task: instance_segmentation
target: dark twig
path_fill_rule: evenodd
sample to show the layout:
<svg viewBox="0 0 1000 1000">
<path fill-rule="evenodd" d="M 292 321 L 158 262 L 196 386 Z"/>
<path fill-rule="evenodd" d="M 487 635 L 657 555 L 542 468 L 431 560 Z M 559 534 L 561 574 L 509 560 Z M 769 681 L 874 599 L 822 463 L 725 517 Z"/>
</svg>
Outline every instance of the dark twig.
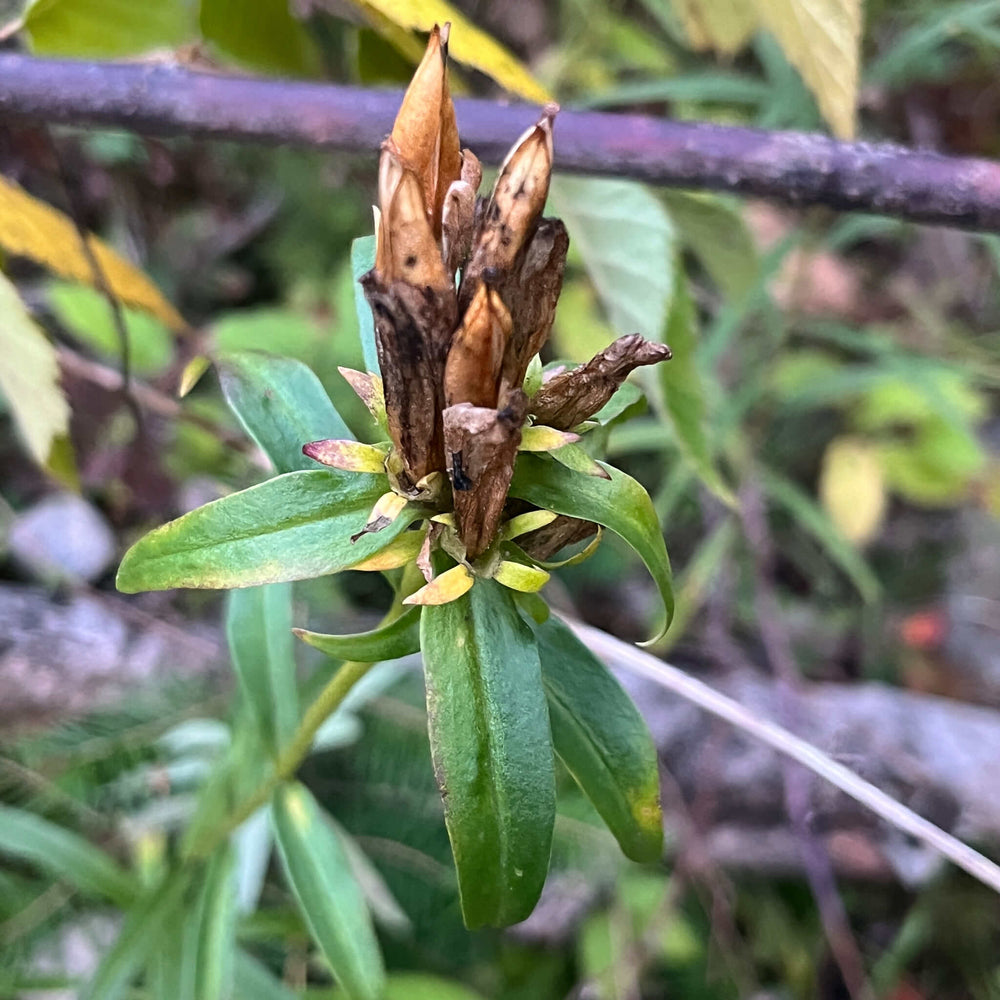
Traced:
<svg viewBox="0 0 1000 1000">
<path fill-rule="evenodd" d="M 69 216 L 77 232 L 81 249 L 90 269 L 94 286 L 105 299 L 109 308 L 119 344 L 121 367 L 121 396 L 135 418 L 137 435 L 141 438 L 144 432 L 144 426 L 142 409 L 132 393 L 131 382 L 131 347 L 122 304 L 112 289 L 104 269 L 92 246 L 90 235 L 83 220 L 83 210 L 61 153 L 50 132 L 46 131 L 46 136 L 53 161 L 63 189 Z"/>
<path fill-rule="evenodd" d="M 557 161 L 564 170 L 634 178 L 668 186 L 730 191 L 796 205 L 817 204 L 975 230 L 1000 230 L 1000 164 L 993 161 L 951 157 L 884 144 L 847 143 L 816 135 L 670 121 L 646 116 L 565 110 L 561 113 L 556 131 Z M 0 54 L 0 114 L 69 125 L 114 127 L 158 135 L 178 135 L 324 147 L 370 153 L 388 133 L 401 98 L 398 93 L 312 83 L 240 78 L 159 65 L 115 64 L 41 60 L 17 54 Z M 463 141 L 486 162 L 498 163 L 515 136 L 537 118 L 537 109 L 472 100 L 456 100 Z"/>
<path fill-rule="evenodd" d="M 861 1000 L 874 996 L 865 974 L 863 961 L 838 889 L 831 859 L 809 825 L 812 776 L 802 767 L 785 759 L 783 766 L 786 808 L 797 840 L 805 874 L 815 900 L 831 952 L 852 1000 Z M 740 513 L 744 531 L 752 555 L 755 609 L 764 650 L 776 678 L 783 724 L 793 731 L 802 729 L 802 713 L 798 695 L 801 681 L 789 634 L 782 621 L 782 614 L 772 583 L 775 555 L 763 494 L 751 480 L 740 493 Z"/>
</svg>

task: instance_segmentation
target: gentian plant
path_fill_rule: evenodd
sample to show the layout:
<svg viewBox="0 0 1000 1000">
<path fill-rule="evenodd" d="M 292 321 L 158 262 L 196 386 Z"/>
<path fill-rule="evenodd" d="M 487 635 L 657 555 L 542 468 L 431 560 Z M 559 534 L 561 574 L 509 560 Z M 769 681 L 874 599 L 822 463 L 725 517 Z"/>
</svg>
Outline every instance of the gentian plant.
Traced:
<svg viewBox="0 0 1000 1000">
<path fill-rule="evenodd" d="M 430 743 L 467 926 L 506 925 L 526 918 L 539 898 L 548 867 L 555 812 L 555 755 L 571 772 L 630 858 L 648 862 L 661 856 L 662 832 L 656 752 L 641 716 L 612 675 L 538 595 L 554 567 L 587 558 L 608 528 L 639 553 L 663 597 L 666 629 L 672 609 L 669 562 L 651 501 L 637 481 L 595 458 L 609 427 L 636 407 L 641 393 L 625 379 L 637 367 L 669 359 L 669 348 L 634 335 L 620 338 L 583 366 L 542 365 L 539 356 L 552 327 L 569 241 L 562 221 L 543 217 L 553 159 L 553 106 L 512 147 L 487 198 L 476 197 L 482 171 L 474 154 L 462 149 L 447 83 L 447 29 L 434 31 L 379 158 L 377 235 L 356 241 L 353 254 L 364 295 L 359 301 L 372 372 L 341 370 L 386 436 L 380 445 L 355 442 L 313 374 L 298 362 L 252 353 L 217 359 L 226 400 L 280 473 L 263 483 L 205 505 L 149 533 L 127 552 L 117 582 L 125 592 L 171 588 L 261 588 L 243 592 L 244 621 L 267 615 L 275 585 L 352 569 L 383 572 L 397 595 L 381 627 L 365 634 L 333 636 L 296 629 L 299 638 L 345 663 L 312 707 L 277 718 L 266 680 L 243 668 L 240 677 L 272 748 L 273 767 L 251 804 L 272 800 L 281 845 L 294 840 L 297 819 L 314 823 L 315 801 L 290 780 L 322 722 L 372 662 L 422 652 Z M 322 883 L 322 875 L 285 858 L 300 897 Z M 349 978 L 334 937 L 326 955 L 342 980 Z M 230 622 L 234 657 L 251 663 L 260 651 L 244 650 Z"/>
</svg>

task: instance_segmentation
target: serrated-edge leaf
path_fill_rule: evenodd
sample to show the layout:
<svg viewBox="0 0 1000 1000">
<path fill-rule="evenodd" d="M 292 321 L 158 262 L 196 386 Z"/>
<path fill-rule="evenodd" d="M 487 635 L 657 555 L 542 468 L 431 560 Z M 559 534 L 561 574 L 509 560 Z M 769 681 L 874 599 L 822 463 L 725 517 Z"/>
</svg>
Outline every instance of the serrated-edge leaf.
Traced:
<svg viewBox="0 0 1000 1000">
<path fill-rule="evenodd" d="M 226 628 L 230 653 L 242 690 L 260 729 L 265 743 L 275 755 L 293 733 L 298 722 L 298 697 L 295 674 L 294 638 L 292 633 L 293 597 L 291 583 L 279 583 L 260 587 L 252 587 L 232 590 L 227 599 Z"/>
<path fill-rule="evenodd" d="M 673 286 L 674 252 L 674 231 L 669 216 L 658 198 L 640 183 L 620 179 L 556 176 L 551 181 L 549 200 L 552 211 L 566 222 L 572 244 L 578 251 L 614 329 L 622 334 L 637 332 L 651 340 L 658 340 L 666 320 Z"/>
<path fill-rule="evenodd" d="M 656 861 L 662 855 L 663 833 L 657 752 L 647 725 L 632 701 L 604 664 L 554 615 L 544 624 L 535 626 L 544 687 L 548 701 L 554 748 L 620 844 L 623 852 L 634 861 Z"/>
<path fill-rule="evenodd" d="M 135 904 L 128 912 L 118 937 L 111 949 L 105 954 L 92 979 L 82 994 L 82 1000 L 115 1000 L 124 995 L 131 980 L 148 960 L 161 940 L 164 926 L 168 925 L 176 911 L 182 906 L 190 878 L 185 872 L 175 872 L 162 884 Z"/>
<path fill-rule="evenodd" d="M 352 1000 L 378 1000 L 384 987 L 384 970 L 370 915 L 361 890 L 352 873 L 346 853 L 336 834 L 323 820 L 320 808 L 306 788 L 297 782 L 280 786 L 273 797 L 272 814 L 276 839 L 288 881 L 313 937 L 325 955 L 338 982 Z"/>
<path fill-rule="evenodd" d="M 359 327 L 359 332 L 365 364 L 368 372 L 377 375 L 381 375 L 376 344 L 374 326 L 374 316 L 360 284 L 360 278 L 374 267 L 376 236 L 358 237 L 352 241 L 350 254 L 355 304 Z"/>
<path fill-rule="evenodd" d="M 220 382 L 226 401 L 248 434 L 263 450 L 279 473 L 316 469 L 316 463 L 301 452 L 305 444 L 326 438 L 352 439 L 352 435 L 315 374 L 303 362 L 259 352 L 247 351 L 220 355 L 217 360 Z"/>
<path fill-rule="evenodd" d="M 308 644 L 334 659 L 374 662 L 402 657 L 417 652 L 420 647 L 419 633 L 420 607 L 412 607 L 391 622 L 376 629 L 360 633 L 340 635 L 321 634 L 302 629 L 295 629 L 293 633 Z"/>
<path fill-rule="evenodd" d="M 436 24 L 452 23 L 448 49 L 450 57 L 484 73 L 511 92 L 533 103 L 545 103 L 551 100 L 551 95 L 513 54 L 489 35 L 475 26 L 457 9 L 443 0 L 351 0 L 354 4 L 371 15 L 375 13 L 374 26 L 380 27 L 378 17 L 384 17 L 393 24 L 404 29 L 430 32 Z"/>
<path fill-rule="evenodd" d="M 59 383 L 59 367 L 55 349 L 39 326 L 33 321 L 12 283 L 0 272 L 0 390 L 7 402 L 16 424 L 32 457 L 42 466 L 48 461 L 55 440 L 68 434 L 70 410 Z"/>
<path fill-rule="evenodd" d="M 27 811 L 0 804 L 0 853 L 27 861 L 85 893 L 109 899 L 122 906 L 128 905 L 139 891 L 138 883 L 107 854 L 74 832 Z"/>
<path fill-rule="evenodd" d="M 101 285 L 85 252 L 76 225 L 65 215 L 46 203 L 36 199 L 0 175 L 0 248 L 12 255 L 26 257 L 64 277 L 96 287 Z M 90 234 L 88 241 L 111 293 L 124 303 L 144 310 L 159 318 L 174 330 L 182 331 L 188 327 L 185 321 L 146 275 L 120 256 L 108 245 Z"/>
<path fill-rule="evenodd" d="M 527 453 L 519 456 L 510 488 L 510 495 L 547 509 L 600 524 L 622 537 L 639 555 L 656 583 L 665 607 L 665 623 L 651 642 L 665 633 L 673 613 L 673 599 L 670 564 L 664 541 L 650 497 L 638 482 L 619 470 L 604 463 L 598 463 L 608 473 L 608 479 L 571 471 L 547 458 Z"/>
<path fill-rule="evenodd" d="M 331 470 L 289 472 L 205 505 L 148 533 L 127 551 L 118 570 L 117 586 L 124 593 L 180 587 L 227 589 L 312 578 L 341 571 L 383 549 L 424 512 L 412 503 L 380 531 L 362 534 L 353 543 L 350 536 L 360 531 L 370 510 L 383 489 L 384 477 Z"/>
<path fill-rule="evenodd" d="M 492 580 L 479 580 L 470 592 L 450 604 L 425 608 L 421 620 L 421 647 L 424 655 L 429 733 L 435 773 L 444 803 L 446 821 L 455 861 L 464 920 L 469 928 L 506 925 L 525 919 L 536 904 L 547 872 L 555 810 L 555 786 L 550 731 L 534 636 L 519 614 L 511 594 Z"/>
</svg>

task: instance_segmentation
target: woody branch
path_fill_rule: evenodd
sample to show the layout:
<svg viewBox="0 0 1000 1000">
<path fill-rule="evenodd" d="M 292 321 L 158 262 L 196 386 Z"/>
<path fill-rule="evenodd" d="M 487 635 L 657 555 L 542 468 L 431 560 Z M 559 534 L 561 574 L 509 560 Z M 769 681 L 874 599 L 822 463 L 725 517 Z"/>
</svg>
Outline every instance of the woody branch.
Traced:
<svg viewBox="0 0 1000 1000">
<path fill-rule="evenodd" d="M 791 205 L 821 205 L 979 231 L 1000 231 L 1000 162 L 952 157 L 885 144 L 847 143 L 816 135 L 671 121 L 647 116 L 565 110 L 560 116 L 556 150 L 561 170 L 634 178 L 666 186 L 725 191 L 765 198 Z M 0 114 L 10 117 L 79 126 L 111 127 L 160 136 L 180 135 L 369 152 L 389 133 L 400 99 L 399 93 L 306 82 L 232 77 L 158 65 L 118 64 L 43 60 L 16 54 L 0 54 Z M 456 101 L 464 144 L 474 149 L 484 162 L 500 163 L 508 140 L 537 118 L 537 109 L 470 99 Z"/>
</svg>

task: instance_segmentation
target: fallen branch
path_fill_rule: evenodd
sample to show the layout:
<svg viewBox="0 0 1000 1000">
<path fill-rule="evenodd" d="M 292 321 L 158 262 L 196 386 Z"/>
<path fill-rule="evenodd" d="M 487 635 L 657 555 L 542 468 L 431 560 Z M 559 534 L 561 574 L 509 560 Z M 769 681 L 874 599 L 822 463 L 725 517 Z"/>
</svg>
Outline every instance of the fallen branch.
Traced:
<svg viewBox="0 0 1000 1000">
<path fill-rule="evenodd" d="M 816 135 L 671 121 L 647 116 L 566 110 L 560 116 L 556 132 L 557 160 L 564 170 L 639 179 L 667 186 L 729 191 L 795 205 L 822 205 L 974 230 L 1000 230 L 1000 163 L 984 160 L 948 157 L 887 144 L 847 143 Z M 36 59 L 17 54 L 0 54 L 0 114 L 45 122 L 124 129 L 152 135 L 175 135 L 311 146 L 371 153 L 388 133 L 400 101 L 399 93 L 295 81 L 242 78 L 156 65 L 73 62 Z M 456 101 L 463 140 L 486 162 L 499 163 L 513 137 L 537 118 L 537 109 L 467 99 Z"/>
<path fill-rule="evenodd" d="M 854 799 L 898 830 L 915 838 L 995 891 L 1000 892 L 1000 866 L 884 792 L 816 747 L 763 717 L 756 707 L 737 701 L 684 672 L 599 630 L 574 622 L 572 628 L 594 652 L 608 663 L 646 678 L 732 725 L 787 757 L 801 764 Z"/>
</svg>

